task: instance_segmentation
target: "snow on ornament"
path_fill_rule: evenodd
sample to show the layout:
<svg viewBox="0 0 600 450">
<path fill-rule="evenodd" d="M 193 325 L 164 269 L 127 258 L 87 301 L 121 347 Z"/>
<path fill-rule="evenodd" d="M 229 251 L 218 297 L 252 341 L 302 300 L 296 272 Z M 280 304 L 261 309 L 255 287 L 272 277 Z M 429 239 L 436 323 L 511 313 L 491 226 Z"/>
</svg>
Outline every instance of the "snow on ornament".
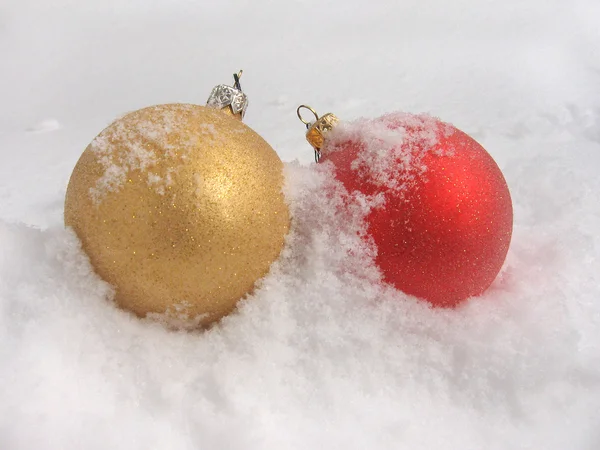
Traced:
<svg viewBox="0 0 600 450">
<path fill-rule="evenodd" d="M 312 108 L 302 105 L 298 109 L 298 116 L 307 127 L 307 139 L 314 149 L 316 161 L 333 164 L 335 176 L 350 193 L 358 191 L 370 198 L 380 197 L 378 204 L 366 215 L 367 231 L 366 238 L 371 239 L 377 248 L 376 262 L 386 282 L 406 293 L 428 301 L 435 306 L 452 307 L 470 297 L 482 294 L 496 278 L 505 260 L 512 234 L 513 214 L 511 199 L 507 184 L 498 166 L 486 150 L 471 137 L 451 125 L 431 116 L 396 112 L 374 119 L 363 119 L 350 123 L 340 122 L 336 116 L 330 113 L 320 117 Z M 306 122 L 300 113 L 303 108 L 311 111 L 316 120 Z"/>
<path fill-rule="evenodd" d="M 266 141 L 241 121 L 247 107 L 247 99 L 239 83 L 240 72 L 235 77 L 235 86 L 220 85 L 214 88 L 206 106 L 187 104 L 170 104 L 147 107 L 128 114 L 112 123 L 95 138 L 81 156 L 72 173 L 66 193 L 64 221 L 76 233 L 97 274 L 115 288 L 115 300 L 122 307 L 142 317 L 156 318 L 176 327 L 194 327 L 211 323 L 232 311 L 240 298 L 252 291 L 256 281 L 268 273 L 271 264 L 280 254 L 289 226 L 289 211 L 283 195 L 283 165 L 276 153 Z"/>
</svg>

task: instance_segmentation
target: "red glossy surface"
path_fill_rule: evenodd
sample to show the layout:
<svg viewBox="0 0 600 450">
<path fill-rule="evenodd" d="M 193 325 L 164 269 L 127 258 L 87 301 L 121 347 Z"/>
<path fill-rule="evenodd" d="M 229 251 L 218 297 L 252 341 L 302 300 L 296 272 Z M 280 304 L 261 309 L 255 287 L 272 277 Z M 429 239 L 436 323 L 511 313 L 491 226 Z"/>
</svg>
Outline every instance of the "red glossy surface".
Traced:
<svg viewBox="0 0 600 450">
<path fill-rule="evenodd" d="M 387 281 L 403 292 L 425 299 L 437 306 L 454 306 L 464 299 L 481 294 L 490 286 L 503 265 L 509 246 L 512 232 L 513 214 L 510 194 L 504 178 L 496 163 L 480 144 L 464 133 L 452 127 L 450 134 L 446 124 L 445 133 L 438 129 L 438 143 L 433 149 L 422 153 L 421 161 L 427 169 L 406 184 L 402 196 L 397 192 L 373 182 L 371 175 L 357 172 L 350 166 L 365 144 L 358 140 L 338 142 L 334 152 L 327 148 L 327 141 L 323 150 L 323 161 L 331 160 L 336 167 L 336 176 L 350 191 L 359 190 L 368 195 L 384 193 L 386 201 L 384 206 L 373 210 L 367 217 L 368 229 L 378 248 L 377 263 Z M 406 147 L 402 152 L 418 152 L 423 149 Z M 419 131 L 405 126 L 408 135 Z"/>
</svg>

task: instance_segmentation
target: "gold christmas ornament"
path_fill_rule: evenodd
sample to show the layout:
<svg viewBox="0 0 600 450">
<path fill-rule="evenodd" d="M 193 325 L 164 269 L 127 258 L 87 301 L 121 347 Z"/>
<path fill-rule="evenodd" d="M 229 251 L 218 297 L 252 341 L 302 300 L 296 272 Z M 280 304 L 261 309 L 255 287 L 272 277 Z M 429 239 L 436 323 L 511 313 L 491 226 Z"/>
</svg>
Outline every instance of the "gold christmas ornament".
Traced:
<svg viewBox="0 0 600 450">
<path fill-rule="evenodd" d="M 166 104 L 141 109 L 116 120 L 95 138 L 80 157 L 70 178 L 65 200 L 65 225 L 73 228 L 97 273 L 115 287 L 117 304 L 143 317 L 165 318 L 170 324 L 181 326 L 205 325 L 231 312 L 240 298 L 252 291 L 255 282 L 266 274 L 281 250 L 289 227 L 289 212 L 282 193 L 283 178 L 282 163 L 273 149 L 257 133 L 241 122 L 248 102 L 239 85 L 239 73 L 234 87 L 221 85 L 214 89 L 206 106 L 187 104 Z"/>
</svg>

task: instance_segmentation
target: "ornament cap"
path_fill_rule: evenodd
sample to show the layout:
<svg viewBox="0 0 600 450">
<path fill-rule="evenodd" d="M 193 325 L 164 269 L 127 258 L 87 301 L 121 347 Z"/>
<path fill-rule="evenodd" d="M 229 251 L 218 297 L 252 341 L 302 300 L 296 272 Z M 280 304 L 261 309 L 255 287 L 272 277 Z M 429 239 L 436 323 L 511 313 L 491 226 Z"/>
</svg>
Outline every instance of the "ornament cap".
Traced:
<svg viewBox="0 0 600 450">
<path fill-rule="evenodd" d="M 334 128 L 339 122 L 338 117 L 331 113 L 328 113 L 320 117 L 319 116 L 314 109 L 306 105 L 300 105 L 297 110 L 297 114 L 299 118 L 307 127 L 306 138 L 309 143 L 315 150 L 315 161 L 318 162 L 321 156 L 321 149 L 323 146 L 326 134 Z M 302 116 L 301 111 L 303 108 L 309 110 L 314 115 L 315 119 L 314 121 L 306 121 Z"/>
<path fill-rule="evenodd" d="M 246 94 L 241 90 L 240 79 L 243 72 L 241 69 L 237 74 L 233 74 L 234 80 L 234 85 L 232 86 L 221 84 L 214 87 L 207 101 L 207 106 L 216 109 L 220 109 L 242 120 L 244 116 L 249 103 Z"/>
</svg>

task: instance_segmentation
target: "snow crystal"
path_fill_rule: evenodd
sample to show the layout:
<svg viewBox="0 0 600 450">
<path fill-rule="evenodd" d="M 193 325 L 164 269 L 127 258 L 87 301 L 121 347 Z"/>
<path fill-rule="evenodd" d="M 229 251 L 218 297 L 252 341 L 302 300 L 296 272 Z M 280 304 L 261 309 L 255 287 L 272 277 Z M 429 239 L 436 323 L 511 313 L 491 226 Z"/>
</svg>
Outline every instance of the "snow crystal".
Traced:
<svg viewBox="0 0 600 450">
<path fill-rule="evenodd" d="M 146 318 L 159 323 L 172 330 L 187 330 L 191 331 L 199 329 L 202 321 L 209 314 L 199 314 L 192 317 L 190 309 L 191 311 L 192 304 L 186 301 L 182 301 L 171 306 L 163 313 L 147 313 Z"/>
<path fill-rule="evenodd" d="M 199 137 L 217 139 L 217 134 L 212 124 L 199 124 L 198 135 L 191 135 L 184 129 L 187 123 L 177 118 L 178 114 L 192 109 L 193 105 L 179 104 L 177 105 L 160 105 L 152 108 L 161 113 L 155 115 L 156 120 L 135 120 L 135 126 L 128 126 L 121 120 L 116 120 L 90 143 L 90 150 L 95 154 L 98 161 L 103 167 L 104 172 L 97 182 L 95 187 L 90 188 L 90 195 L 95 203 L 99 203 L 110 192 L 116 192 L 127 182 L 128 176 L 134 170 L 148 173 L 148 185 L 163 196 L 166 188 L 172 184 L 172 175 L 189 156 L 189 152 L 197 143 Z M 171 166 L 166 169 L 166 175 L 162 177 L 152 172 L 152 167 L 162 160 L 172 161 Z M 155 153 L 160 148 L 160 154 Z"/>
<path fill-rule="evenodd" d="M 454 128 L 438 119 L 425 114 L 418 115 L 399 112 L 394 112 L 375 119 L 362 119 L 352 122 L 342 122 L 328 134 L 328 151 L 337 152 L 343 143 L 351 141 L 360 149 L 351 164 L 351 169 L 356 172 L 356 177 L 368 179 L 378 186 L 383 186 L 400 193 L 408 183 L 424 173 L 427 169 L 423 161 L 425 154 L 430 151 L 451 153 L 453 149 L 447 147 L 441 148 L 436 146 L 441 136 L 447 137 L 454 132 Z"/>
</svg>

